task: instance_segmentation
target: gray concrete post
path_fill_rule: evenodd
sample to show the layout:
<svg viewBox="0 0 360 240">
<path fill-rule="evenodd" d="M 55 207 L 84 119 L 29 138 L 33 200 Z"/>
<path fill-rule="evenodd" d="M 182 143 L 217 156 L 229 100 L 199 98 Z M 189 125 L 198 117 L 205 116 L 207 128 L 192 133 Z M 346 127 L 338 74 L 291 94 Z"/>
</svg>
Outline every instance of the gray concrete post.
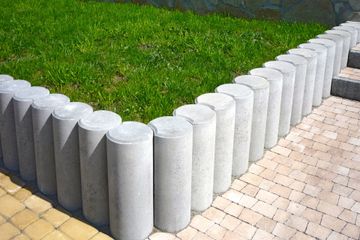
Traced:
<svg viewBox="0 0 360 240">
<path fill-rule="evenodd" d="M 332 28 L 335 30 L 339 30 L 348 32 L 351 36 L 351 38 L 350 47 L 352 48 L 356 46 L 358 37 L 357 31 L 354 27 L 350 26 L 336 26 Z"/>
<path fill-rule="evenodd" d="M 296 49 L 291 49 L 287 52 L 290 54 L 298 55 L 303 57 L 307 59 L 308 62 L 306 76 L 304 93 L 302 111 L 302 116 L 305 116 L 311 113 L 312 109 L 313 98 L 314 92 L 315 83 L 317 68 L 317 53 L 312 50 L 306 49 L 294 48 Z"/>
<path fill-rule="evenodd" d="M 86 116 L 92 112 L 92 107 L 84 103 L 76 102 L 72 102 L 63 106 L 57 107 L 52 114 L 53 124 L 54 146 L 57 192 L 58 202 L 66 209 L 73 211 L 81 208 L 82 201 L 81 200 L 81 188 L 80 165 L 79 148 L 78 123 L 79 119 Z"/>
<path fill-rule="evenodd" d="M 331 87 L 332 80 L 333 76 L 336 76 L 334 70 L 335 58 L 336 50 L 336 46 L 335 42 L 327 39 L 322 39 L 316 38 L 318 39 L 310 39 L 309 42 L 311 43 L 320 44 L 326 47 L 327 47 L 327 55 L 326 68 L 324 80 L 322 96 L 323 98 L 327 98 L 330 97 Z"/>
<path fill-rule="evenodd" d="M 350 22 L 346 22 L 344 23 L 343 23 L 339 26 L 346 26 L 355 28 L 355 29 L 357 32 L 357 36 L 356 43 L 359 43 L 360 41 L 360 26 L 359 22 L 358 24 Z"/>
<path fill-rule="evenodd" d="M 225 192 L 231 185 L 233 153 L 234 142 L 235 120 L 235 100 L 231 97 L 227 95 L 219 93 L 208 93 L 200 96 L 196 98 L 195 102 L 198 104 L 206 105 L 216 112 L 216 134 L 215 157 L 214 186 L 214 193 L 220 193 Z"/>
<path fill-rule="evenodd" d="M 251 137 L 250 150 L 249 161 L 253 162 L 261 159 L 264 153 L 265 139 L 266 134 L 267 114 L 268 110 L 269 90 L 269 82 L 265 79 L 261 77 L 250 75 L 242 75 L 244 76 L 239 76 L 234 79 L 234 83 L 241 84 L 249 87 L 253 90 L 254 94 L 254 100 L 252 124 Z"/>
<path fill-rule="evenodd" d="M 281 61 L 270 61 L 265 63 L 264 62 L 264 67 L 278 70 L 282 73 L 284 77 L 283 81 L 283 85 L 281 101 L 280 121 L 279 124 L 279 136 L 282 137 L 289 133 L 290 129 L 291 120 L 293 104 L 294 88 L 295 84 L 296 68 L 293 64 L 287 62 Z"/>
<path fill-rule="evenodd" d="M 29 87 L 16 92 L 13 99 L 15 124 L 16 132 L 17 144 L 19 167 L 20 175 L 24 180 L 31 181 L 36 180 L 36 169 L 33 128 L 31 106 L 34 100 L 44 97 L 49 95 L 49 90 L 45 88 L 41 87 Z"/>
<path fill-rule="evenodd" d="M 191 124 L 183 118 L 177 117 L 160 117 L 150 122 L 149 125 L 152 129 L 154 133 L 154 224 L 159 230 L 170 232 L 176 232 L 181 230 L 189 224 L 191 216 L 191 185 L 192 163 L 193 130 Z"/>
<path fill-rule="evenodd" d="M 341 70 L 342 66 L 342 61 L 344 40 L 341 36 L 332 34 L 321 34 L 317 36 L 319 39 L 323 39 L 335 42 L 336 46 L 335 48 L 334 67 L 333 76 L 338 76 Z"/>
<path fill-rule="evenodd" d="M 328 30 L 324 33 L 337 35 L 343 38 L 343 49 L 342 60 L 341 69 L 345 68 L 347 66 L 348 58 L 351 47 L 350 48 L 351 40 L 351 34 L 345 31 L 337 30 Z"/>
<path fill-rule="evenodd" d="M 29 88 L 31 85 L 30 83 L 24 80 L 16 80 L 12 81 L 8 81 L 0 84 L 0 132 L 1 144 L 3 155 L 3 160 L 5 167 L 13 171 L 18 171 L 19 169 L 18 156 L 16 135 L 14 114 L 13 99 L 15 92 L 19 91 L 25 88 Z"/>
<path fill-rule="evenodd" d="M 281 106 L 281 100 L 283 84 L 283 74 L 277 70 L 268 68 L 257 68 L 248 72 L 252 75 L 262 77 L 266 79 L 269 83 L 269 96 L 267 116 L 266 130 L 265 141 L 265 148 L 269 149 L 276 145 L 278 141 L 280 116 Z"/>
<path fill-rule="evenodd" d="M 302 118 L 302 110 L 304 98 L 305 87 L 306 81 L 306 77 L 308 61 L 303 57 L 298 55 L 292 54 L 283 54 L 285 55 L 280 55 L 276 57 L 276 59 L 282 61 L 287 62 L 293 64 L 296 68 L 293 99 L 291 118 L 291 125 L 295 126 L 296 125 L 301 122 Z"/>
<path fill-rule="evenodd" d="M 70 102 L 69 98 L 61 94 L 50 94 L 50 95 L 35 100 L 31 107 L 33 128 L 36 170 L 36 177 L 39 190 L 46 195 L 56 195 L 56 176 L 54 154 L 53 129 L 52 122 L 52 113 L 56 107 L 64 105 Z"/>
<path fill-rule="evenodd" d="M 253 109 L 254 99 L 254 94 L 252 90 L 248 87 L 243 85 L 237 84 L 223 84 L 216 88 L 215 92 L 225 94 L 230 96 L 234 98 L 236 104 L 235 121 L 234 144 L 233 152 L 232 173 L 233 176 L 239 176 L 243 174 L 247 171 L 249 163 L 250 146 L 251 138 L 251 130 Z"/>
<path fill-rule="evenodd" d="M 92 223 L 98 226 L 103 226 L 109 223 L 108 186 L 107 163 L 106 158 L 107 154 L 106 149 L 106 133 L 110 130 L 121 124 L 121 117 L 113 112 L 100 110 L 82 117 L 79 122 L 79 139 L 80 161 L 81 184 L 82 200 L 82 208 L 85 218 Z"/>
<path fill-rule="evenodd" d="M 327 52 L 327 48 L 324 46 L 319 44 L 311 43 L 305 43 L 299 45 L 299 48 L 303 48 L 308 49 L 315 51 L 318 55 L 318 59 L 317 70 L 314 88 L 313 106 L 317 107 L 318 106 L 322 103 L 322 99 L 324 82 L 326 69 L 327 57 L 328 53 Z"/>
<path fill-rule="evenodd" d="M 153 206 L 153 132 L 149 127 L 141 123 L 135 122 L 125 122 L 107 133 L 107 154 L 108 174 L 109 196 L 109 206 L 110 228 L 112 233 L 116 239 L 133 240 L 141 240 L 146 238 L 153 230 L 153 219 L 154 215 Z"/>
<path fill-rule="evenodd" d="M 216 113 L 208 107 L 200 104 L 192 104 L 180 107 L 174 111 L 174 116 L 181 117 L 185 119 L 191 123 L 193 127 L 193 147 L 192 170 L 192 181 L 191 204 L 192 211 L 202 211 L 210 207 L 213 199 L 214 177 L 215 151 L 216 123 Z"/>
</svg>

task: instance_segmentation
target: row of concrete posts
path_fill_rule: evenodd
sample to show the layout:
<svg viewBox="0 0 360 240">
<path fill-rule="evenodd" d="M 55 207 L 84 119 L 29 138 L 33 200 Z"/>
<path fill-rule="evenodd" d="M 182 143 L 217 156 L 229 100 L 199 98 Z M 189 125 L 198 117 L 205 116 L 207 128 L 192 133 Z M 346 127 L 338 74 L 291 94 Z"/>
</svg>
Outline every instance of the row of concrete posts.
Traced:
<svg viewBox="0 0 360 240">
<path fill-rule="evenodd" d="M 190 223 L 191 211 L 203 211 L 211 205 L 214 194 L 225 192 L 230 186 L 233 176 L 238 177 L 247 171 L 249 164 L 262 158 L 265 150 L 277 145 L 278 139 L 289 133 L 291 127 L 297 124 L 326 98 L 330 96 L 332 77 L 338 75 L 341 69 L 346 67 L 348 54 L 351 47 L 360 42 L 360 23 L 347 22 L 324 33 L 266 63 L 262 67 L 251 70 L 248 75 L 239 76 L 231 83 L 218 86 L 213 93 L 206 93 L 196 98 L 195 103 L 177 108 L 171 116 L 157 118 L 147 125 L 137 122 L 123 122 L 119 115 L 108 111 L 93 111 L 92 107 L 84 103 L 70 101 L 69 97 L 59 94 L 52 94 L 44 87 L 33 87 L 26 80 L 15 80 L 9 75 L 0 75 L 0 156 L 6 169 L 19 173 L 24 180 L 37 182 L 38 189 L 44 194 L 56 196 L 61 206 L 70 211 L 81 209 L 85 218 L 96 226 L 109 225 L 115 239 L 133 240 L 146 238 L 153 230 L 153 226 L 163 231 L 178 232 Z"/>
</svg>

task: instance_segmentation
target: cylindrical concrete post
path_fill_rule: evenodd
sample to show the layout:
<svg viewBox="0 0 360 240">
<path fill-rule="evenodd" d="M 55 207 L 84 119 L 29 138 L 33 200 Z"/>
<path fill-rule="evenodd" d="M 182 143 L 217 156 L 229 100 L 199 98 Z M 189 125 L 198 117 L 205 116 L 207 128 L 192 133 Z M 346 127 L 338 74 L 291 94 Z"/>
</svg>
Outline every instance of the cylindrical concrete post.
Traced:
<svg viewBox="0 0 360 240">
<path fill-rule="evenodd" d="M 360 41 L 360 26 L 359 22 L 358 24 L 350 22 L 345 22 L 347 23 L 343 23 L 339 26 L 347 26 L 355 28 L 355 29 L 357 32 L 357 38 L 356 42 L 359 43 Z"/>
<path fill-rule="evenodd" d="M 49 90 L 45 88 L 41 87 L 31 87 L 20 90 L 16 92 L 13 99 L 14 103 L 14 115 L 16 132 L 19 167 L 20 175 L 24 180 L 31 181 L 36 180 L 36 167 L 35 156 L 33 128 L 31 106 L 34 100 L 44 97 L 49 95 Z"/>
<path fill-rule="evenodd" d="M 121 124 L 121 117 L 113 112 L 107 111 L 96 111 L 81 118 L 79 122 L 79 139 L 80 161 L 81 184 L 82 198 L 82 208 L 85 218 L 92 223 L 98 226 L 103 226 L 109 223 L 108 186 L 107 163 L 106 158 L 107 154 L 106 149 L 106 134 L 108 131 Z"/>
<path fill-rule="evenodd" d="M 154 212 L 153 209 L 153 133 L 151 129 L 144 124 L 136 122 L 125 122 L 107 133 L 107 153 L 108 175 L 109 197 L 109 206 L 110 228 L 112 233 L 116 239 L 126 239 L 140 240 L 144 239 L 152 232 Z"/>
<path fill-rule="evenodd" d="M 242 75 L 244 76 L 239 76 L 234 79 L 234 83 L 241 84 L 249 87 L 253 90 L 254 94 L 254 99 L 251 135 L 250 151 L 249 160 L 253 162 L 261 159 L 264 153 L 265 139 L 266 134 L 267 114 L 268 110 L 269 90 L 269 82 L 265 79 L 261 77 L 250 75 Z"/>
<path fill-rule="evenodd" d="M 303 48 L 308 49 L 315 51 L 318 55 L 317 71 L 316 76 L 314 88 L 313 106 L 317 107 L 318 105 L 319 107 L 322 102 L 323 88 L 325 76 L 327 59 L 327 48 L 324 46 L 319 44 L 311 43 L 304 43 L 306 44 L 301 44 L 300 43 L 299 48 Z"/>
<path fill-rule="evenodd" d="M 191 124 L 183 118 L 177 117 L 160 117 L 150 122 L 149 125 L 154 132 L 154 224 L 159 230 L 170 232 L 176 232 L 181 230 L 189 224 L 191 216 L 191 185 L 192 163 L 193 130 Z"/>
<path fill-rule="evenodd" d="M 257 68 L 250 71 L 249 74 L 265 78 L 269 83 L 269 95 L 267 115 L 266 131 L 265 140 L 265 148 L 269 149 L 276 145 L 278 141 L 280 116 L 281 108 L 281 102 L 283 83 L 283 77 L 282 73 L 277 70 L 268 68 Z"/>
<path fill-rule="evenodd" d="M 333 76 L 338 76 L 340 72 L 342 67 L 342 63 L 344 39 L 341 36 L 332 34 L 321 34 L 317 36 L 319 39 L 323 39 L 335 42 L 336 46 L 334 61 L 334 67 Z"/>
<path fill-rule="evenodd" d="M 13 171 L 18 171 L 19 169 L 18 156 L 16 135 L 14 114 L 13 97 L 16 92 L 21 90 L 25 88 L 30 88 L 31 84 L 24 80 L 15 80 L 13 81 L 8 81 L 0 84 L 0 131 L 1 143 L 3 155 L 3 160 L 5 167 Z"/>
<path fill-rule="evenodd" d="M 216 134 L 215 157 L 214 186 L 214 193 L 220 193 L 225 192 L 231 185 L 232 170 L 233 152 L 234 142 L 235 120 L 235 102 L 233 98 L 227 95 L 219 93 L 208 93 L 200 96 L 196 98 L 195 102 L 199 104 L 205 105 L 209 107 L 216 112 Z"/>
<path fill-rule="evenodd" d="M 296 67 L 296 71 L 294 87 L 293 103 L 292 108 L 291 121 L 291 125 L 296 125 L 301 122 L 302 118 L 302 109 L 303 105 L 305 88 L 306 80 L 307 67 L 308 63 L 307 59 L 301 56 L 293 54 L 283 54 L 285 55 L 280 55 L 276 57 L 276 59 L 282 61 L 287 62 L 292 64 Z"/>
<path fill-rule="evenodd" d="M 80 166 L 79 147 L 78 124 L 79 119 L 86 116 L 92 112 L 92 107 L 86 104 L 78 102 L 72 102 L 63 106 L 57 107 L 52 114 L 53 124 L 54 146 L 55 163 L 56 175 L 57 195 L 59 203 L 66 209 L 73 211 L 81 208 L 81 187 Z"/>
<path fill-rule="evenodd" d="M 192 124 L 193 128 L 193 147 L 192 170 L 192 181 L 191 204 L 192 211 L 202 211 L 206 209 L 211 205 L 213 198 L 214 175 L 215 153 L 216 120 L 216 113 L 208 107 L 200 104 L 193 104 L 191 105 L 186 105 L 179 108 L 174 111 L 174 116 L 180 117 L 184 118 Z"/>
<path fill-rule="evenodd" d="M 52 122 L 52 113 L 56 107 L 64 105 L 70 102 L 69 98 L 61 94 L 51 94 L 45 97 L 41 98 L 34 101 L 31 108 L 32 116 L 34 139 L 35 156 L 36 168 L 36 175 L 37 183 L 39 190 L 43 193 L 47 195 L 52 195 L 56 194 L 56 176 L 54 154 L 53 129 Z"/>
<path fill-rule="evenodd" d="M 316 38 L 318 39 L 310 39 L 309 42 L 311 43 L 320 44 L 326 47 L 327 47 L 327 55 L 326 68 L 324 80 L 322 96 L 323 98 L 327 98 L 330 97 L 331 88 L 332 80 L 333 76 L 335 76 L 334 68 L 336 51 L 336 46 L 335 42 L 332 41 L 327 39 L 322 39 Z"/>
<path fill-rule="evenodd" d="M 284 76 L 283 83 L 281 102 L 281 106 L 279 126 L 279 136 L 282 137 L 289 133 L 290 129 L 293 104 L 294 88 L 295 84 L 296 68 L 293 64 L 287 62 L 281 61 L 271 61 L 264 63 L 264 67 L 268 68 L 275 69 L 281 72 Z"/>
<path fill-rule="evenodd" d="M 305 116 L 311 113 L 312 109 L 313 98 L 314 92 L 315 83 L 317 68 L 317 53 L 312 50 L 306 49 L 294 48 L 296 49 L 291 49 L 287 52 L 290 54 L 298 55 L 303 57 L 307 59 L 308 62 L 306 76 L 304 93 L 302 111 L 302 116 Z"/>
<path fill-rule="evenodd" d="M 351 45 L 351 34 L 345 31 L 337 30 L 328 30 L 324 33 L 337 35 L 343 38 L 343 47 L 342 62 L 341 67 L 342 69 L 346 67 L 347 65 L 349 53 L 351 48 L 350 43 Z"/>
<path fill-rule="evenodd" d="M 251 138 L 251 130 L 253 109 L 254 99 L 254 94 L 252 90 L 248 87 L 243 85 L 237 84 L 224 84 L 217 87 L 215 91 L 220 93 L 226 94 L 234 98 L 236 104 L 235 123 L 234 141 L 232 169 L 232 176 L 239 176 L 243 174 L 247 171 L 249 163 L 250 146 Z"/>
<path fill-rule="evenodd" d="M 336 26 L 332 28 L 335 30 L 339 30 L 348 32 L 351 36 L 351 41 L 350 46 L 351 48 L 356 46 L 358 37 L 357 31 L 354 27 L 350 26 Z"/>
</svg>

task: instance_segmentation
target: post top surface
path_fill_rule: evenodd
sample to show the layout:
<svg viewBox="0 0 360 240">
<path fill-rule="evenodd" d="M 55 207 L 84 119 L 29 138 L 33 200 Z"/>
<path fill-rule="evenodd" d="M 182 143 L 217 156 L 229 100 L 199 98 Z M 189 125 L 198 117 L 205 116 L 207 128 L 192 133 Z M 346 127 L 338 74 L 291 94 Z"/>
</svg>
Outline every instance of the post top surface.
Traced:
<svg viewBox="0 0 360 240">
<path fill-rule="evenodd" d="M 13 93 L 18 90 L 20 90 L 26 88 L 30 88 L 31 86 L 31 85 L 28 81 L 24 80 L 12 80 L 14 81 L 10 81 L 2 82 L 0 84 L 0 92 L 3 93 Z"/>
<path fill-rule="evenodd" d="M 253 97 L 253 91 L 247 86 L 239 84 L 234 83 L 230 83 L 228 84 L 223 84 L 217 87 L 215 91 L 218 93 L 222 93 L 230 96 L 236 99 L 245 99 L 251 97 Z"/>
<path fill-rule="evenodd" d="M 342 30 L 329 30 L 325 31 L 326 33 L 338 35 L 345 36 L 347 38 L 351 38 L 351 34 L 349 32 Z"/>
<path fill-rule="evenodd" d="M 53 116 L 58 119 L 65 120 L 78 120 L 82 117 L 87 115 L 91 113 L 93 110 L 91 106 L 87 104 L 79 102 L 71 102 L 67 104 L 56 108 L 53 113 Z"/>
<path fill-rule="evenodd" d="M 81 128 L 93 131 L 107 131 L 121 124 L 122 119 L 119 115 L 113 112 L 109 111 L 100 110 L 91 113 L 82 117 L 79 122 L 79 125 Z"/>
<path fill-rule="evenodd" d="M 251 75 L 241 75 L 243 76 L 239 76 L 234 79 L 234 83 L 241 84 L 242 84 L 249 87 L 253 90 L 257 90 L 269 88 L 269 83 L 265 78 L 257 76 Z"/>
<path fill-rule="evenodd" d="M 316 39 L 311 39 L 310 38 L 309 43 L 314 43 L 323 45 L 329 48 L 335 48 L 336 46 L 336 44 L 334 40 L 327 39 L 321 38 L 314 38 Z"/>
<path fill-rule="evenodd" d="M 231 106 L 235 106 L 235 102 L 233 98 L 228 95 L 221 93 L 205 93 L 207 94 L 203 94 L 197 97 L 195 101 L 196 103 L 205 105 L 209 107 L 215 111 L 227 109 L 233 107 Z"/>
<path fill-rule="evenodd" d="M 154 131 L 154 135 L 158 137 L 165 138 L 174 138 L 181 137 L 187 134 L 192 131 L 192 126 L 189 122 L 184 119 L 180 117 L 172 116 L 164 116 L 166 117 L 161 117 L 153 120 L 148 124 L 150 128 Z"/>
<path fill-rule="evenodd" d="M 317 57 L 317 53 L 312 50 L 308 49 L 295 48 L 293 49 L 288 50 L 288 53 L 302 56 L 308 59 L 312 59 Z"/>
<path fill-rule="evenodd" d="M 191 124 L 196 125 L 204 124 L 208 123 L 212 121 L 216 118 L 216 114 L 212 109 L 207 106 L 199 104 L 188 104 L 190 105 L 185 105 L 178 108 L 174 111 L 174 116 L 181 117 L 182 117 L 189 121 Z"/>
<path fill-rule="evenodd" d="M 327 52 L 327 48 L 324 46 L 320 44 L 316 43 L 303 43 L 298 46 L 299 48 L 303 48 L 313 50 L 318 53 L 322 53 Z"/>
<path fill-rule="evenodd" d="M 339 25 L 344 26 L 348 26 L 353 27 L 359 29 L 360 28 L 360 24 L 358 23 L 347 21 L 349 22 L 346 22 Z"/>
<path fill-rule="evenodd" d="M 263 64 L 264 67 L 277 69 L 278 70 L 283 73 L 288 73 L 295 72 L 296 70 L 296 68 L 294 64 L 287 62 L 276 60 L 278 61 L 269 61 Z"/>
<path fill-rule="evenodd" d="M 12 76 L 4 74 L 0 74 L 0 82 L 3 82 L 15 80 L 14 79 Z"/>
<path fill-rule="evenodd" d="M 122 144 L 129 144 L 141 142 L 149 140 L 153 138 L 153 132 L 150 127 L 142 123 L 138 122 L 128 121 L 130 122 L 125 122 L 110 130 L 107 134 L 107 139 L 115 143 Z"/>
<path fill-rule="evenodd" d="M 264 68 L 265 67 L 261 68 L 256 68 L 249 71 L 250 74 L 256 76 L 262 77 L 269 81 L 282 81 L 283 79 L 283 74 L 279 71 L 275 69 L 268 68 Z"/>
<path fill-rule="evenodd" d="M 35 100 L 32 105 L 34 108 L 41 109 L 50 109 L 66 104 L 70 102 L 70 99 L 66 96 L 62 94 L 51 94 L 47 96 L 42 98 L 40 98 Z"/>
<path fill-rule="evenodd" d="M 343 39 L 340 35 L 336 34 L 328 33 L 324 33 L 326 34 L 320 34 L 316 36 L 320 39 L 327 39 L 337 42 L 342 42 L 343 40 Z"/>
<path fill-rule="evenodd" d="M 333 29 L 338 30 L 344 30 L 352 32 L 355 32 L 356 31 L 355 27 L 349 26 L 339 25 L 341 26 L 337 26 L 333 27 Z"/>
<path fill-rule="evenodd" d="M 18 101 L 33 101 L 40 98 L 44 97 L 50 94 L 49 90 L 43 87 L 31 87 L 27 88 L 24 88 L 16 92 L 14 96 L 14 99 Z"/>
<path fill-rule="evenodd" d="M 297 66 L 300 65 L 306 65 L 308 61 L 304 57 L 294 54 L 283 54 L 276 57 L 276 60 L 285 61 L 283 62 L 288 62 Z"/>
</svg>

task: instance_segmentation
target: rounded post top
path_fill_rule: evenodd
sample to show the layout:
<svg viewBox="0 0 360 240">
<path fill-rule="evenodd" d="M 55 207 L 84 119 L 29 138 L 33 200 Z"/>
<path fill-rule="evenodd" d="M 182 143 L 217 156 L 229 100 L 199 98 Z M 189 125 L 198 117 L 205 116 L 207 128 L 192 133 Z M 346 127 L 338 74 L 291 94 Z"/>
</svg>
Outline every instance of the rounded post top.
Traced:
<svg viewBox="0 0 360 240">
<path fill-rule="evenodd" d="M 191 123 L 191 124 L 196 125 L 206 124 L 215 120 L 216 118 L 216 114 L 212 109 L 207 106 L 199 104 L 188 104 L 190 105 L 185 105 L 178 108 L 174 111 L 174 116 L 181 117 L 185 118 L 185 119 Z"/>
<path fill-rule="evenodd" d="M 79 122 L 79 126 L 84 129 L 92 131 L 108 131 L 113 128 L 118 126 L 121 122 L 122 121 L 121 117 L 117 114 L 113 112 L 109 111 L 100 110 L 98 111 L 92 112 L 89 114 L 82 117 Z"/>
<path fill-rule="evenodd" d="M 40 98 L 47 96 L 50 94 L 49 90 L 43 87 L 28 87 L 30 88 L 25 88 L 20 90 L 15 93 L 14 98 L 15 100 L 20 101 L 33 101 Z"/>
<path fill-rule="evenodd" d="M 234 98 L 235 99 L 245 99 L 253 96 L 253 91 L 248 87 L 247 86 L 233 83 L 228 83 L 230 84 L 223 84 L 217 87 L 215 90 L 216 93 L 220 93 L 228 95 Z"/>
<path fill-rule="evenodd" d="M 324 32 L 326 33 L 338 35 L 340 35 L 347 38 L 351 38 L 351 34 L 349 32 L 342 30 L 328 30 Z"/>
<path fill-rule="evenodd" d="M 166 138 L 177 138 L 182 137 L 186 135 L 193 130 L 192 126 L 188 121 L 183 118 L 174 116 L 164 116 L 166 117 L 162 117 L 152 120 L 148 125 L 154 132 L 155 137 Z"/>
<path fill-rule="evenodd" d="M 297 47 L 302 48 L 313 50 L 318 53 L 322 53 L 327 51 L 327 48 L 324 46 L 320 44 L 314 43 L 303 43 L 305 44 L 301 44 Z"/>
<path fill-rule="evenodd" d="M 70 99 L 66 96 L 62 94 L 50 94 L 50 95 L 34 100 L 32 106 L 37 109 L 52 109 L 59 106 L 66 104 L 70 102 Z"/>
<path fill-rule="evenodd" d="M 241 75 L 243 76 L 239 76 L 234 79 L 234 83 L 241 84 L 249 87 L 253 90 L 257 90 L 270 88 L 269 87 L 269 83 L 265 78 L 257 76 L 251 75 Z"/>
<path fill-rule="evenodd" d="M 261 68 L 256 68 L 249 71 L 249 74 L 256 76 L 262 77 L 269 81 L 282 81 L 283 79 L 283 74 L 279 71 L 275 69 L 268 68 L 264 68 L 265 67 Z"/>
<path fill-rule="evenodd" d="M 142 123 L 138 122 L 129 121 L 119 125 L 116 127 L 109 130 L 107 134 L 107 137 L 109 141 L 119 144 L 132 144 L 147 141 L 153 138 L 153 132 L 150 127 Z"/>
<path fill-rule="evenodd" d="M 338 26 L 333 27 L 333 29 L 338 30 L 343 30 L 351 32 L 355 32 L 356 31 L 355 27 L 351 26 L 347 26 L 342 25 Z"/>
<path fill-rule="evenodd" d="M 7 81 L 0 84 L 0 93 L 13 93 L 16 91 L 22 90 L 22 89 L 26 88 L 30 88 L 31 86 L 31 85 L 28 81 L 22 80 L 15 80 L 11 81 Z"/>
<path fill-rule="evenodd" d="M 333 48 L 336 47 L 336 44 L 334 40 L 319 38 L 314 38 L 316 39 L 311 39 L 307 42 L 312 43 L 314 43 L 323 45 L 329 48 Z"/>
<path fill-rule="evenodd" d="M 341 24 L 341 26 L 348 26 L 353 27 L 359 29 L 360 29 L 360 24 L 358 21 L 357 23 L 355 22 L 348 21 L 346 22 Z"/>
<path fill-rule="evenodd" d="M 15 80 L 14 79 L 12 76 L 4 74 L 0 74 L 0 82 L 3 82 Z"/>
<path fill-rule="evenodd" d="M 287 62 L 288 62 L 296 66 L 302 65 L 306 65 L 308 61 L 304 57 L 294 54 L 283 54 L 278 56 L 277 55 L 276 60 Z"/>
<path fill-rule="evenodd" d="M 302 56 L 308 59 L 312 59 L 317 57 L 317 53 L 312 50 L 308 49 L 295 48 L 293 49 L 288 50 L 288 53 L 291 54 Z"/>
<path fill-rule="evenodd" d="M 281 61 L 277 60 L 278 61 L 269 61 L 263 64 L 264 67 L 268 68 L 272 68 L 278 70 L 283 73 L 289 73 L 297 71 L 295 65 L 288 62 Z"/>
<path fill-rule="evenodd" d="M 78 120 L 83 117 L 93 112 L 93 110 L 91 106 L 87 104 L 79 102 L 71 102 L 67 104 L 62 106 L 57 107 L 54 111 L 52 115 L 56 118 L 62 120 Z"/>
<path fill-rule="evenodd" d="M 331 40 L 337 42 L 342 42 L 343 40 L 343 39 L 340 35 L 328 33 L 324 33 L 326 34 L 321 34 L 317 35 L 317 38 L 322 39 L 326 39 Z"/>
<path fill-rule="evenodd" d="M 215 111 L 223 110 L 233 107 L 231 106 L 235 106 L 235 100 L 231 97 L 225 94 L 219 93 L 207 93 L 202 95 L 201 95 L 196 98 L 195 102 L 198 104 L 206 105 Z"/>
</svg>

